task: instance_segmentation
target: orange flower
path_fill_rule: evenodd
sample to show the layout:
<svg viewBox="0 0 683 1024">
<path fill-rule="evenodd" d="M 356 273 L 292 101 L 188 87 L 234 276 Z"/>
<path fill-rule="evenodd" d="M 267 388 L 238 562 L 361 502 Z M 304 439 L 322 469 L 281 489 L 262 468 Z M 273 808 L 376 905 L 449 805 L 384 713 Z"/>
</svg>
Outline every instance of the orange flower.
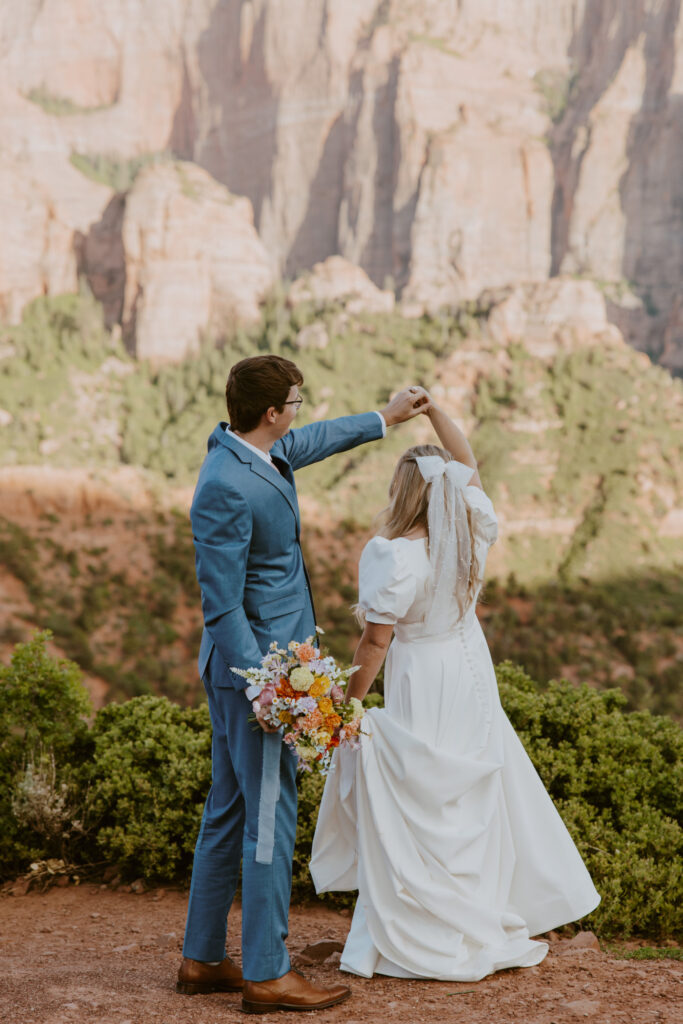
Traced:
<svg viewBox="0 0 683 1024">
<path fill-rule="evenodd" d="M 324 721 L 326 729 L 332 731 L 341 724 L 342 720 L 340 716 L 336 714 L 331 714 L 326 716 Z"/>
<path fill-rule="evenodd" d="M 302 727 L 304 731 L 312 731 L 323 725 L 323 716 L 317 709 L 307 715 L 303 720 Z"/>
<path fill-rule="evenodd" d="M 311 644 L 304 643 L 300 644 L 296 653 L 297 657 L 302 663 L 306 663 L 316 657 L 318 652 Z"/>
<path fill-rule="evenodd" d="M 276 692 L 279 696 L 286 697 L 294 697 L 298 696 L 291 686 L 287 677 L 282 676 L 276 688 Z"/>
</svg>

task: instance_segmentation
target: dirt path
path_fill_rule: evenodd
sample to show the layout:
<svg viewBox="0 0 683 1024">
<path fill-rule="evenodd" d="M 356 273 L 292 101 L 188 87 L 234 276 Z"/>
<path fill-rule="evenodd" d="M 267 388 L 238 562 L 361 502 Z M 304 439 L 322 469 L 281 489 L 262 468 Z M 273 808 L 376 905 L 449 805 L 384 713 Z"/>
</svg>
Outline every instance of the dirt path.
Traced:
<svg viewBox="0 0 683 1024">
<path fill-rule="evenodd" d="M 160 890 L 139 895 L 86 885 L 0 899 L 0 1021 L 10 1024 L 216 1024 L 244 1020 L 237 995 L 179 996 L 173 992 L 186 906 L 186 893 Z M 546 960 L 538 967 L 499 973 L 475 985 L 383 979 L 366 980 L 340 975 L 333 962 L 307 968 L 305 973 L 322 983 L 348 979 L 354 997 L 342 1006 L 314 1014 L 270 1014 L 256 1019 L 283 1024 L 303 1020 L 318 1024 L 444 1022 L 466 1024 L 563 1024 L 587 1020 L 599 1024 L 678 1024 L 683 1020 L 683 963 L 671 961 L 638 962 L 613 959 L 609 954 L 588 949 L 568 951 L 566 944 L 554 943 Z M 308 944 L 328 938 L 344 941 L 350 917 L 322 907 L 292 909 L 289 947 L 294 955 Z M 231 922 L 230 953 L 239 956 L 239 912 Z"/>
</svg>

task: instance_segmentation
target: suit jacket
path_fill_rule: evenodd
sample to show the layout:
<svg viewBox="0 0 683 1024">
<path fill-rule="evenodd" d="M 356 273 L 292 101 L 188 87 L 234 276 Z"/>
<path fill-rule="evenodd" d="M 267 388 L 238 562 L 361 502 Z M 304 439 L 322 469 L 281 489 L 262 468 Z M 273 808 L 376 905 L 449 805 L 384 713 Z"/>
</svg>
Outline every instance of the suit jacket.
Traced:
<svg viewBox="0 0 683 1024">
<path fill-rule="evenodd" d="M 256 666 L 274 639 L 283 647 L 291 640 L 302 640 L 315 632 L 315 619 L 308 577 L 300 548 L 300 517 L 293 471 L 383 435 L 381 419 L 375 412 L 315 423 L 290 431 L 272 447 L 270 455 L 277 461 L 282 473 L 244 446 L 226 430 L 226 423 L 220 423 L 211 435 L 191 506 L 197 577 L 200 584 L 204 624 L 198 664 L 200 678 L 207 673 L 212 685 L 242 689 L 248 683 L 229 669 Z"/>
</svg>

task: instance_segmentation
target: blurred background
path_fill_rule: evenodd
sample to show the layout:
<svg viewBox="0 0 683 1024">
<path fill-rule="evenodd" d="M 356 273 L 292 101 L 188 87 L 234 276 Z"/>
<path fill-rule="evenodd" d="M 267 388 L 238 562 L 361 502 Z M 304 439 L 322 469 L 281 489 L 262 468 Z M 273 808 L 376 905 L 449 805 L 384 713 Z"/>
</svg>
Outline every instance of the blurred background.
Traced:
<svg viewBox="0 0 683 1024">
<path fill-rule="evenodd" d="M 53 648 L 81 666 L 96 706 L 144 693 L 164 694 L 186 705 L 201 699 L 195 663 L 202 624 L 187 511 L 208 435 L 225 413 L 224 390 L 228 367 L 242 356 L 270 350 L 293 358 L 306 375 L 300 422 L 380 407 L 393 391 L 409 383 L 423 383 L 468 432 L 502 524 L 479 612 L 496 662 L 509 657 L 543 685 L 553 677 L 624 690 L 630 706 L 683 717 L 683 593 L 681 589 L 683 370 L 683 13 L 678 0 L 199 0 L 5 0 L 0 9 L 0 653 L 3 659 L 37 627 L 53 630 Z M 306 556 L 315 586 L 320 624 L 334 653 L 349 658 L 358 635 L 348 607 L 356 598 L 356 565 L 401 450 L 431 435 L 423 418 L 391 431 L 386 443 L 366 446 L 300 473 Z"/>
</svg>

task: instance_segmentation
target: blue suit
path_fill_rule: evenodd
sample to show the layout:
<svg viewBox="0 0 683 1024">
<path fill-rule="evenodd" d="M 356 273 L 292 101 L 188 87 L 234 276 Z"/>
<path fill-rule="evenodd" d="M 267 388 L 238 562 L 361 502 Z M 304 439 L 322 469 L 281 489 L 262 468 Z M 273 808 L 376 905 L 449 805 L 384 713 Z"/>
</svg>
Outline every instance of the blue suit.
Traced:
<svg viewBox="0 0 683 1024">
<path fill-rule="evenodd" d="M 225 954 L 227 919 L 242 862 L 242 953 L 244 978 L 255 982 L 280 977 L 290 969 L 286 940 L 296 822 L 296 761 L 278 734 L 266 734 L 247 719 L 252 707 L 244 692 L 247 682 L 230 670 L 257 665 L 273 640 L 285 647 L 290 640 L 303 640 L 315 632 L 315 614 L 300 545 L 300 518 L 293 471 L 383 435 L 382 419 L 374 412 L 309 425 L 289 432 L 271 448 L 272 467 L 219 425 L 211 435 L 192 503 L 191 516 L 205 627 L 200 647 L 199 670 L 207 693 L 213 729 L 212 780 L 196 845 L 183 955 L 202 961 L 221 961 Z"/>
</svg>

